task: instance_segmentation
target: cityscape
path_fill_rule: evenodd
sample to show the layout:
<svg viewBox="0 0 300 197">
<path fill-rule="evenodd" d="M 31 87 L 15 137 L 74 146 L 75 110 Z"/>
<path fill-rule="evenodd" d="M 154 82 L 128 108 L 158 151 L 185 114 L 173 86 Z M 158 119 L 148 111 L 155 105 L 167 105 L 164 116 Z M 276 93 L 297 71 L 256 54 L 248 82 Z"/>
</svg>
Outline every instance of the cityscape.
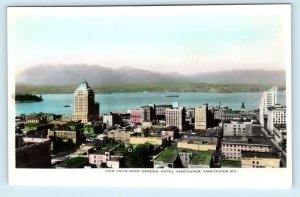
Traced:
<svg viewBox="0 0 300 197">
<path fill-rule="evenodd" d="M 128 109 L 124 111 L 115 111 L 107 113 L 101 113 L 101 101 L 96 103 L 95 92 L 86 79 L 82 79 L 78 87 L 73 90 L 73 103 L 62 106 L 66 108 L 72 108 L 73 114 L 69 115 L 44 112 L 25 114 L 18 114 L 15 118 L 15 148 L 16 168 L 101 168 L 105 169 L 110 168 L 114 169 L 123 168 L 154 168 L 158 169 L 167 168 L 285 168 L 287 151 L 286 110 L 285 103 L 278 103 L 278 89 L 275 85 L 268 90 L 261 92 L 259 109 L 247 109 L 247 103 L 241 102 L 240 109 L 232 109 L 222 104 L 222 100 L 219 101 L 219 105 L 211 105 L 208 101 L 204 103 L 199 103 L 197 107 L 182 106 L 180 102 L 164 103 L 153 103 Z M 43 95 L 26 95 L 16 97 L 16 103 L 31 102 L 44 102 Z M 171 93 L 165 96 L 174 100 L 179 99 L 180 95 Z"/>
</svg>

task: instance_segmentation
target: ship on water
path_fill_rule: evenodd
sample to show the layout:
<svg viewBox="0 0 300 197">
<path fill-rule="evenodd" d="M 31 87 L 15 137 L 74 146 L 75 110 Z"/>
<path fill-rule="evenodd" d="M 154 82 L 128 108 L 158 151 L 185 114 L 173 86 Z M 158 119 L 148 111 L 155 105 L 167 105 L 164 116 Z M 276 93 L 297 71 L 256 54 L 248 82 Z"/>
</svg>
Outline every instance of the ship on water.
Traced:
<svg viewBox="0 0 300 197">
<path fill-rule="evenodd" d="M 166 95 L 166 97 L 179 97 L 179 95 Z"/>
</svg>

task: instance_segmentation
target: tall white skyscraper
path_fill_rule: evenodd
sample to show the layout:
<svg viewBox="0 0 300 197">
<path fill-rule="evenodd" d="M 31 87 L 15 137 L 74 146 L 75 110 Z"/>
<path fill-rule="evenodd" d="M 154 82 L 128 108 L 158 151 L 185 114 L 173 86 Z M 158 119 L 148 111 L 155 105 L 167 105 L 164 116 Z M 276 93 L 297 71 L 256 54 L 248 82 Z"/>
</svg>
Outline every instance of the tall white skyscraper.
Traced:
<svg viewBox="0 0 300 197">
<path fill-rule="evenodd" d="M 99 103 L 95 103 L 95 95 L 93 89 L 91 89 L 87 81 L 83 80 L 78 88 L 75 90 L 74 95 L 74 111 L 73 120 L 76 121 L 81 120 L 81 122 L 85 123 L 90 121 L 99 117 Z"/>
<path fill-rule="evenodd" d="M 264 125 L 264 115 L 267 115 L 268 113 L 268 107 L 273 106 L 276 104 L 277 104 L 277 87 L 273 87 L 268 91 L 264 91 L 262 94 L 260 106 L 260 122 L 263 127 Z"/>
</svg>

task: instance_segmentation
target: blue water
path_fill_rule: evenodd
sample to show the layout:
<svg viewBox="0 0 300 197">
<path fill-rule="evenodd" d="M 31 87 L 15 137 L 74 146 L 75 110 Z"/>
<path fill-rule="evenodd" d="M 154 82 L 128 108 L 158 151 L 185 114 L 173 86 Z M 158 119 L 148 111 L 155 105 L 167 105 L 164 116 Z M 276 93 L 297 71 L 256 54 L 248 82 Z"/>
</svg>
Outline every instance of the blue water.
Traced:
<svg viewBox="0 0 300 197">
<path fill-rule="evenodd" d="M 195 107 L 207 103 L 211 106 L 219 105 L 219 101 L 221 101 L 221 106 L 227 106 L 233 109 L 240 109 L 242 101 L 245 103 L 246 109 L 250 110 L 259 108 L 261 93 L 160 93 L 138 92 L 136 93 L 123 93 L 101 94 L 96 94 L 96 101 L 100 103 L 100 114 L 111 112 L 125 112 L 129 109 L 136 108 L 148 104 L 171 104 L 174 102 L 179 102 L 180 106 L 189 107 Z M 73 112 L 73 94 L 43 94 L 44 101 L 32 103 L 16 103 L 16 114 L 27 114 L 35 112 L 46 112 L 60 114 L 71 115 Z M 284 92 L 278 92 L 278 103 L 285 105 L 286 99 Z M 179 95 L 179 97 L 166 97 L 166 95 L 173 95 L 171 94 Z M 71 107 L 64 107 L 64 105 L 71 105 Z"/>
</svg>

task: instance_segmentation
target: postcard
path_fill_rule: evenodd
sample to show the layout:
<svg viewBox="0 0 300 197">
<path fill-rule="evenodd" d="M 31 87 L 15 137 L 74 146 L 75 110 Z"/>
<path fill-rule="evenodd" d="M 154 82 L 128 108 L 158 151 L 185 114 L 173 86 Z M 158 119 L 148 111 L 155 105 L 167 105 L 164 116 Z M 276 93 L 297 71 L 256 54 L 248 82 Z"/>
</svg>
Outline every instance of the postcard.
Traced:
<svg viewBox="0 0 300 197">
<path fill-rule="evenodd" d="M 8 147 L 9 185 L 28 185 L 104 187 L 201 188 L 263 188 L 284 189 L 291 188 L 292 184 L 291 49 L 291 4 L 266 4 L 262 5 L 210 5 L 154 6 L 38 7 L 7 7 L 8 91 Z"/>
</svg>

